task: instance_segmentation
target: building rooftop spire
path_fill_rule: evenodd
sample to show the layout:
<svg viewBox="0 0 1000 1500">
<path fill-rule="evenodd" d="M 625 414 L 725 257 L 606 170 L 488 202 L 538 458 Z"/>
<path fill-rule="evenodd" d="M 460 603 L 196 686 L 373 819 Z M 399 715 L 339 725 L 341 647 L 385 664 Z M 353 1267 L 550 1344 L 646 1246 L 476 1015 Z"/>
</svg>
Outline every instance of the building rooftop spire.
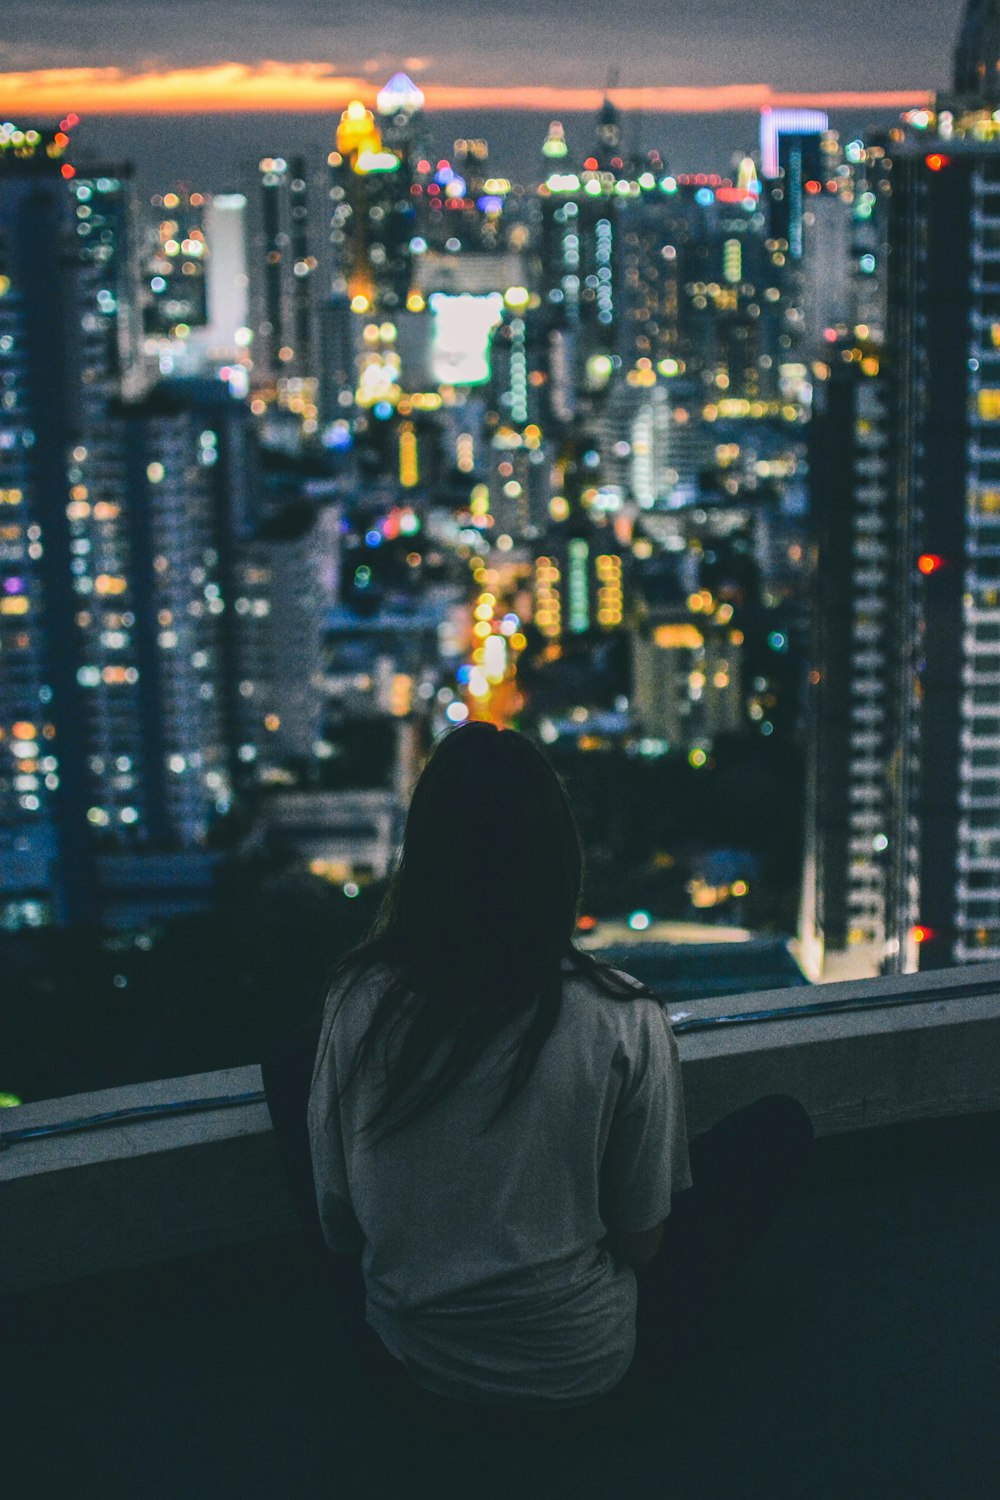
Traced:
<svg viewBox="0 0 1000 1500">
<path fill-rule="evenodd" d="M 425 95 L 407 74 L 401 71 L 394 74 L 379 93 L 377 99 L 377 111 L 383 115 L 394 115 L 400 113 L 414 114 L 422 110 L 425 102 Z"/>
</svg>

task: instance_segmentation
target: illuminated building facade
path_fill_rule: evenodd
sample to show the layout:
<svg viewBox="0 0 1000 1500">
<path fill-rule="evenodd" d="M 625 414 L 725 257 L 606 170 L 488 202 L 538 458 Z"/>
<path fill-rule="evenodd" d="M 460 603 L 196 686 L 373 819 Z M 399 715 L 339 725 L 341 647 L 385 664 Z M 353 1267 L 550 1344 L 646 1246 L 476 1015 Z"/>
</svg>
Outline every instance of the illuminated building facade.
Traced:
<svg viewBox="0 0 1000 1500">
<path fill-rule="evenodd" d="M 553 642 L 568 637 L 620 629 L 625 623 L 627 582 L 625 557 L 610 528 L 589 526 L 585 517 L 581 516 L 563 527 L 551 528 L 544 544 L 545 550 L 535 556 L 532 575 L 533 621 L 542 635 Z"/>
<path fill-rule="evenodd" d="M 147 290 L 143 314 L 144 329 L 148 334 L 169 337 L 178 335 L 186 336 L 190 329 L 204 326 L 208 320 L 207 278 L 209 249 L 205 231 L 206 195 L 179 187 L 174 191 L 153 196 L 152 205 L 158 216 L 155 227 L 151 226 L 143 256 Z"/>
<path fill-rule="evenodd" d="M 292 379 L 313 381 L 317 377 L 319 276 L 321 230 L 316 214 L 318 190 L 304 157 L 267 156 L 260 161 L 258 183 L 248 206 L 249 272 L 254 386 L 281 385 Z"/>
<path fill-rule="evenodd" d="M 890 431 L 894 499 L 899 508 L 896 615 L 914 624 L 909 647 L 896 665 L 893 700 L 898 806 L 887 894 L 888 960 L 902 969 L 1000 957 L 1000 700 L 1000 200 L 1000 132 L 987 108 L 965 116 L 944 110 L 939 100 L 939 123 L 947 112 L 944 133 L 915 133 L 893 149 L 889 337 L 895 418 Z"/>
<path fill-rule="evenodd" d="M 742 675 L 742 641 L 739 633 L 709 617 L 696 620 L 686 605 L 647 611 L 639 627 L 631 633 L 633 689 L 631 708 L 637 725 L 646 737 L 662 742 L 663 748 L 683 749 L 695 756 L 694 764 L 703 764 L 718 734 L 738 731 L 743 724 Z"/>
<path fill-rule="evenodd" d="M 898 545 L 893 537 L 898 515 L 890 499 L 888 390 L 876 355 L 862 352 L 852 339 L 830 347 L 828 375 L 816 384 L 810 439 L 811 507 L 814 546 L 811 663 L 808 706 L 805 841 L 800 936 L 806 969 L 815 977 L 863 977 L 879 973 L 886 939 L 886 887 L 894 803 L 885 771 L 893 756 L 890 673 L 904 643 L 896 637 L 898 623 L 891 612 Z"/>
<path fill-rule="evenodd" d="M 411 189 L 414 185 L 411 149 L 418 133 L 423 96 L 406 76 L 398 73 L 378 95 L 378 115 L 354 100 L 343 113 L 337 131 L 335 149 L 329 154 L 329 238 L 333 267 L 333 290 L 346 296 L 356 313 L 392 317 L 404 310 L 411 287 L 411 240 L 415 237 L 417 214 Z"/>
<path fill-rule="evenodd" d="M 204 846 L 209 822 L 226 810 L 230 791 L 224 652 L 216 645 L 224 603 L 221 485 L 228 505 L 238 472 L 226 458 L 229 426 L 211 419 L 220 403 L 248 418 L 218 381 L 181 397 L 136 395 L 137 295 L 128 176 L 112 169 L 76 174 L 43 140 L 38 159 L 0 160 L 0 362 L 6 397 L 0 428 L 0 592 L 1 836 L 12 857 L 6 864 L 0 918 L 7 927 L 50 920 L 63 924 L 133 917 L 150 860 L 159 861 L 155 902 L 170 910 L 169 888 L 190 883 L 192 871 L 161 869 L 164 858 Z"/>
<path fill-rule="evenodd" d="M 238 762 L 259 780 L 289 765 L 309 763 L 325 753 L 320 736 L 325 697 L 323 648 L 327 613 L 338 602 L 341 510 L 312 496 L 308 484 L 299 500 L 277 509 L 236 546 L 233 582 L 238 661 L 236 702 Z"/>
</svg>

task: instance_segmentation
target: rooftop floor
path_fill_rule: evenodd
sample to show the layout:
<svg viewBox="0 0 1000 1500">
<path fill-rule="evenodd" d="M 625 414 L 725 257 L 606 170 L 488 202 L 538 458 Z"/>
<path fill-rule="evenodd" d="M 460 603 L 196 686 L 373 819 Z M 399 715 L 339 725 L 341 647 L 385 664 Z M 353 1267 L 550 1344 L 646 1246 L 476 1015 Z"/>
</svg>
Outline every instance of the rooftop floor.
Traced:
<svg viewBox="0 0 1000 1500">
<path fill-rule="evenodd" d="M 993 1500 L 1000 1463 L 1000 1360 L 1000 1114 L 930 1121 L 820 1140 L 811 1171 L 731 1290 L 700 1358 L 661 1395 L 654 1415 L 622 1429 L 569 1440 L 431 1437 L 403 1430 L 372 1405 L 342 1344 L 338 1325 L 298 1236 L 290 1235 L 0 1302 L 5 1372 L 0 1470 L 8 1493 L 40 1500 L 248 1500 L 433 1496 L 485 1500 L 511 1495 L 582 1500 L 747 1500 Z"/>
</svg>

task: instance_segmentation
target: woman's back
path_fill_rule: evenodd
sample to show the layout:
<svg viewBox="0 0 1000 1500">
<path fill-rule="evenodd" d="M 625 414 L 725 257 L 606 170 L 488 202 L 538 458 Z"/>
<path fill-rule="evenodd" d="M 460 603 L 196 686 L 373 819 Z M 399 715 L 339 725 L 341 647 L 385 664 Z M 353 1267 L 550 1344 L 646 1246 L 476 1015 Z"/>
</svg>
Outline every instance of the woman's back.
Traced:
<svg viewBox="0 0 1000 1500">
<path fill-rule="evenodd" d="M 361 1129 L 383 1097 L 384 1069 L 374 1064 L 349 1078 L 351 1062 L 393 973 L 379 965 L 362 975 L 343 998 L 343 982 L 328 1001 L 310 1097 L 309 1121 L 318 1202 L 328 1244 L 339 1250 L 363 1249 L 368 1320 L 421 1386 L 459 1399 L 538 1407 L 580 1404 L 613 1388 L 633 1358 L 636 1279 L 598 1245 L 610 1232 L 640 1232 L 667 1217 L 672 1193 L 690 1185 L 677 1046 L 657 1002 L 637 996 L 614 997 L 589 978 L 564 967 L 559 1015 L 526 1084 L 488 1128 L 531 1009 L 514 1016 L 453 1088 L 405 1128 L 378 1141 Z"/>
</svg>

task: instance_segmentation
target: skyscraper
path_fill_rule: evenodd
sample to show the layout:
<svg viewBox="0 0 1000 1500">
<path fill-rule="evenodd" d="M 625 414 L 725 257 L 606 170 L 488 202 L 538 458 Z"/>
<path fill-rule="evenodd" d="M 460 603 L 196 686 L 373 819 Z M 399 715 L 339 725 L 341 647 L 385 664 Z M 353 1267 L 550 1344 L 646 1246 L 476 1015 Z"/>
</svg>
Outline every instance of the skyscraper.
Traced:
<svg viewBox="0 0 1000 1500">
<path fill-rule="evenodd" d="M 127 180 L 113 170 L 79 179 L 63 157 L 69 140 L 65 121 L 57 132 L 3 126 L 0 138 L 0 368 L 6 395 L 0 420 L 0 569 L 3 575 L 0 602 L 0 734 L 3 740 L 0 825 L 14 858 L 1 919 L 11 927 L 27 920 L 88 921 L 97 915 L 94 831 L 99 815 L 127 835 L 134 811 L 126 783 L 131 774 L 135 720 L 130 707 L 138 678 L 130 632 L 135 619 L 129 591 L 129 541 L 125 525 L 123 460 L 108 405 L 128 385 L 137 335 Z"/>
<path fill-rule="evenodd" d="M 968 0 L 955 51 L 954 85 L 957 95 L 994 102 L 1000 93 L 1000 5 L 997 0 Z"/>
</svg>

